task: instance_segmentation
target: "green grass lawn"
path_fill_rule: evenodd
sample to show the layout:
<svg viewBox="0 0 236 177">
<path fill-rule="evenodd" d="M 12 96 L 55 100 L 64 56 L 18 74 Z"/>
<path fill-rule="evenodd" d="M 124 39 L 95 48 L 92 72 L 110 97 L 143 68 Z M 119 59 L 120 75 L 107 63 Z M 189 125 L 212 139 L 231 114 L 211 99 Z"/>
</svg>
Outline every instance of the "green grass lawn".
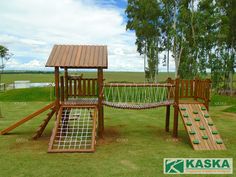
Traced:
<svg viewBox="0 0 236 177">
<path fill-rule="evenodd" d="M 8 84 L 12 83 L 17 80 L 28 80 L 32 82 L 54 82 L 54 74 L 47 74 L 29 73 L 25 74 L 24 73 L 20 74 L 3 74 L 2 77 L 2 82 Z M 124 81 L 129 82 L 143 82 L 144 80 L 144 73 L 142 72 L 106 72 L 105 70 L 104 74 L 105 82 L 113 82 L 111 81 L 120 82 Z M 159 81 L 164 81 L 169 77 L 174 77 L 174 73 L 164 73 L 164 72 L 158 74 L 157 79 Z M 94 72 L 83 72 L 83 77 L 97 77 L 96 74 L 98 73 Z M 74 74 L 80 75 L 81 73 L 79 72 L 77 73 L 71 73 Z"/>
<path fill-rule="evenodd" d="M 91 177 L 95 176 L 102 177 L 120 176 L 129 177 L 148 177 L 163 176 L 163 158 L 175 157 L 216 158 L 236 158 L 236 133 L 235 129 L 236 125 L 236 114 L 234 108 L 236 104 L 236 98 L 220 96 L 212 94 L 212 100 L 210 108 L 210 114 L 226 146 L 227 151 L 194 151 L 189 142 L 188 136 L 185 130 L 181 118 L 179 121 L 179 139 L 172 139 L 172 130 L 173 108 L 171 114 L 171 132 L 164 132 L 165 122 L 165 108 L 152 109 L 139 111 L 129 110 L 120 110 L 105 107 L 105 134 L 104 139 L 97 140 L 96 153 L 67 153 L 47 154 L 48 145 L 55 118 L 52 119 L 42 137 L 36 141 L 32 140 L 31 138 L 37 128 L 46 115 L 45 113 L 19 127 L 7 135 L 0 136 L 0 177 L 39 177 L 55 177 L 61 176 L 66 177 Z M 0 130 L 12 123 L 42 107 L 50 102 L 50 88 L 34 88 L 32 89 L 24 89 L 9 91 L 4 93 L 0 93 L 0 103 L 2 118 L 0 118 Z M 126 81 L 127 78 L 140 80 L 137 75 L 127 76 L 123 78 L 118 78 L 122 81 Z M 110 76 L 110 81 L 118 79 L 114 77 Z M 236 176 L 236 175 L 217 175 L 218 176 Z M 21 77 L 19 80 L 28 80 Z M 53 75 L 47 75 L 49 79 Z M 206 175 L 212 177 L 216 175 Z M 234 173 L 236 169 L 234 164 Z M 187 177 L 192 175 L 183 175 Z M 37 79 L 41 78 L 37 76 Z"/>
</svg>

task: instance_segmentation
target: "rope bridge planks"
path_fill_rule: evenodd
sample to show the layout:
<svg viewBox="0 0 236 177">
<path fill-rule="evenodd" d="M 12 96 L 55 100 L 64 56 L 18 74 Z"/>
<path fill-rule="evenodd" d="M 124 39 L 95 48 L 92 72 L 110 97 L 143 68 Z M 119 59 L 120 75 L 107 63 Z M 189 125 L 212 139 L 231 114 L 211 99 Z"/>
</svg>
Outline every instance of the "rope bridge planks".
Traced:
<svg viewBox="0 0 236 177">
<path fill-rule="evenodd" d="M 49 145 L 48 152 L 95 152 L 95 143 L 97 112 L 96 107 L 90 106 L 61 106 L 53 132 L 50 141 Z"/>
</svg>

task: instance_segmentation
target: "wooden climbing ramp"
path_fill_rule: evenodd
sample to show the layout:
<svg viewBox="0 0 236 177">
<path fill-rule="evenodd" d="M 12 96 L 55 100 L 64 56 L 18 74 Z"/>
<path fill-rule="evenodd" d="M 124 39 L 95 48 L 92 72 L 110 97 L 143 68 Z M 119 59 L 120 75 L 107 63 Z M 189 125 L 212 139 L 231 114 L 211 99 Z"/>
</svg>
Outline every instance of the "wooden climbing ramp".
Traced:
<svg viewBox="0 0 236 177">
<path fill-rule="evenodd" d="M 94 152 L 95 150 L 96 123 L 97 117 L 97 108 L 94 106 L 61 106 L 58 114 L 50 141 L 49 145 L 48 152 Z"/>
<path fill-rule="evenodd" d="M 192 146 L 194 150 L 225 150 L 226 148 L 208 112 L 206 108 L 203 104 L 194 103 L 192 104 L 179 104 L 179 110 L 185 126 L 185 128 L 188 133 Z"/>
</svg>

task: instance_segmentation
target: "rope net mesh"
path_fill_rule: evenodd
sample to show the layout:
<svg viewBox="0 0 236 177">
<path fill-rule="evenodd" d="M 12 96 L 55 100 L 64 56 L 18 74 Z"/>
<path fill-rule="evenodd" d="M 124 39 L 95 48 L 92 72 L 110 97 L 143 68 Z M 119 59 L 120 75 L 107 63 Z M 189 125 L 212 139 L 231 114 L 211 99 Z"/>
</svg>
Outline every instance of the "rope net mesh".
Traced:
<svg viewBox="0 0 236 177">
<path fill-rule="evenodd" d="M 170 85 L 168 84 L 157 85 L 153 84 L 154 85 L 146 84 L 148 85 L 142 84 L 140 87 L 140 84 L 127 84 L 121 83 L 123 84 L 108 84 L 104 87 L 103 92 L 104 100 L 103 104 L 112 107 L 124 109 L 144 109 L 153 108 L 165 105 L 168 105 L 173 103 L 174 91 L 174 87 L 170 87 Z"/>
<path fill-rule="evenodd" d="M 55 134 L 53 139 L 52 150 L 54 151 L 59 150 L 59 151 L 63 150 L 76 151 L 81 151 L 85 150 L 89 151 L 89 150 L 93 151 L 94 149 L 95 135 L 95 119 L 96 109 L 90 108 L 72 108 L 64 107 L 62 110 L 61 116 L 57 118 L 59 118 L 57 126 L 57 130 Z"/>
</svg>

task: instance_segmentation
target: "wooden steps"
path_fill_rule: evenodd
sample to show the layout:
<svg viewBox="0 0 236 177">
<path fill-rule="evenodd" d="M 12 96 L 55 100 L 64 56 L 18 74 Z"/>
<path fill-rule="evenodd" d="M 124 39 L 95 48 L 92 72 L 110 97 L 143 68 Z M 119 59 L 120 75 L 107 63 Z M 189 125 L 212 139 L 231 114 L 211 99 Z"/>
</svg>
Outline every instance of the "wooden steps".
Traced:
<svg viewBox="0 0 236 177">
<path fill-rule="evenodd" d="M 54 102 L 52 103 L 51 103 L 40 109 L 29 115 L 22 119 L 11 125 L 7 128 L 1 131 L 0 134 L 3 135 L 11 131 L 24 123 L 32 119 L 42 113 L 54 107 L 55 106 L 55 102 Z"/>
<path fill-rule="evenodd" d="M 209 114 L 207 110 L 203 104 L 189 104 L 185 103 L 183 104 L 179 104 L 179 111 L 183 120 L 185 128 L 187 132 L 190 139 L 190 141 L 194 150 L 225 150 L 226 148 Z"/>
<path fill-rule="evenodd" d="M 43 121 L 42 123 L 36 131 L 36 132 L 32 138 L 33 139 L 35 140 L 39 138 L 39 136 L 40 138 L 47 125 L 53 116 L 55 112 L 55 109 L 51 109 L 51 110 L 47 115 L 47 116 Z"/>
</svg>

